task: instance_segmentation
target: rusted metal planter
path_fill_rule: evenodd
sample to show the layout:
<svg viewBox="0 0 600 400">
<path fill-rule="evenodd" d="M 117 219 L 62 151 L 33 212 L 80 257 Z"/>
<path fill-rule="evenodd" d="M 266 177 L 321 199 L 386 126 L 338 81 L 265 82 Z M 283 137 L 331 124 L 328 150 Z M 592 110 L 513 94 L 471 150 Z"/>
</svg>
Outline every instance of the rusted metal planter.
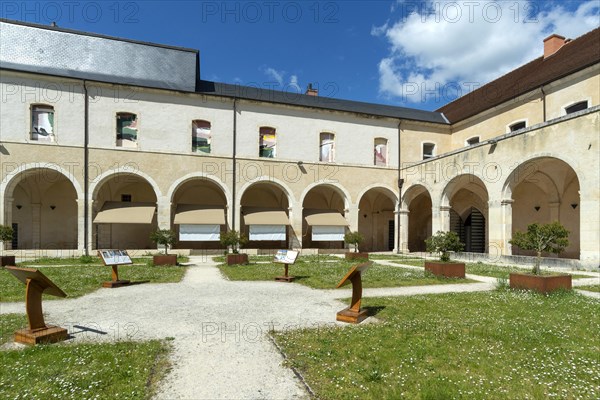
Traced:
<svg viewBox="0 0 600 400">
<path fill-rule="evenodd" d="M 511 288 L 537 291 L 537 292 L 545 294 L 558 290 L 568 290 L 572 289 L 572 275 L 539 275 L 516 273 L 510 273 L 509 284 Z"/>
<path fill-rule="evenodd" d="M 437 276 L 441 276 L 451 278 L 465 278 L 465 263 L 441 262 L 425 261 L 424 267 L 426 271 L 428 271 Z"/>
</svg>

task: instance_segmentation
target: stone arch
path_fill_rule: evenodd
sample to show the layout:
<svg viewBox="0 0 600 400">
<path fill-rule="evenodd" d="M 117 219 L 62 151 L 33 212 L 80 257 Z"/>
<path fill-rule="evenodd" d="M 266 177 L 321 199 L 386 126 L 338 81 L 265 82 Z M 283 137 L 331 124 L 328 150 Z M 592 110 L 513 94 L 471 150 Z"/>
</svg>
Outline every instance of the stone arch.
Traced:
<svg viewBox="0 0 600 400">
<path fill-rule="evenodd" d="M 301 197 L 302 213 L 302 239 L 303 247 L 334 250 L 344 249 L 344 244 L 343 239 L 327 240 L 313 240 L 313 227 L 308 225 L 306 218 L 313 210 L 317 210 L 328 211 L 341 214 L 348 220 L 350 209 L 351 199 L 346 189 L 342 186 L 336 183 L 313 183 L 306 188 Z M 346 230 L 347 228 L 343 229 L 339 227 L 319 228 L 320 229 Z M 335 236 L 341 235 L 339 231 L 336 231 Z"/>
<path fill-rule="evenodd" d="M 423 252 L 426 250 L 425 245 L 425 239 L 429 238 L 432 234 L 432 190 L 424 184 L 421 183 L 410 186 L 405 192 L 402 199 L 402 212 L 408 212 L 408 217 L 403 220 L 408 223 L 408 227 L 403 229 L 404 234 L 402 239 L 404 242 L 402 246 L 412 252 Z"/>
<path fill-rule="evenodd" d="M 307 196 L 311 190 L 319 186 L 326 186 L 330 187 L 337 192 L 341 196 L 344 201 L 344 205 L 345 209 L 349 209 L 352 199 L 348 191 L 341 185 L 337 183 L 333 182 L 329 182 L 325 181 L 326 182 L 315 182 L 307 186 L 302 193 L 300 197 L 300 204 L 303 204 Z"/>
<path fill-rule="evenodd" d="M 82 200 L 83 191 L 77 181 L 70 172 L 55 164 L 27 164 L 5 178 L 0 185 L 0 192 L 4 194 L 2 205 L 3 211 L 2 215 L 3 223 L 13 227 L 15 231 L 13 242 L 15 249 L 78 249 L 78 230 L 79 212 L 78 201 Z"/>
<path fill-rule="evenodd" d="M 390 251 L 394 249 L 395 245 L 395 213 L 398 202 L 396 194 L 388 187 L 384 185 L 370 185 L 360 193 L 357 199 L 358 203 L 358 231 L 363 235 L 364 241 L 360 244 L 360 249 L 364 251 Z"/>
<path fill-rule="evenodd" d="M 579 259 L 580 255 L 580 238 L 581 234 L 580 209 L 580 176 L 571 163 L 562 158 L 550 156 L 539 156 L 528 159 L 515 168 L 503 184 L 503 202 L 510 207 L 510 213 L 505 213 L 504 225 L 508 227 L 505 232 L 508 241 L 516 231 L 525 231 L 528 225 L 535 222 L 540 223 L 546 223 L 558 221 L 570 231 L 569 240 L 569 245 L 559 257 Z M 535 255 L 531 252 L 512 247 L 510 252 L 514 255 Z M 557 257 L 554 255 L 548 254 L 544 256 Z"/>
<path fill-rule="evenodd" d="M 156 208 L 162 194 L 157 184 L 149 175 L 137 170 L 126 170 L 121 171 L 117 170 L 110 170 L 96 178 L 90 187 L 92 206 L 90 216 L 91 220 L 92 248 L 156 249 L 156 245 L 149 238 L 151 232 L 158 229 L 157 209 L 148 223 L 136 223 L 124 221 L 98 223 L 94 221 L 107 202 L 120 203 L 144 203 L 148 205 L 154 204 Z"/>
<path fill-rule="evenodd" d="M 483 253 L 487 252 L 488 247 L 489 229 L 488 217 L 489 199 L 489 192 L 484 180 L 479 176 L 472 174 L 462 174 L 453 178 L 446 186 L 442 192 L 440 200 L 441 206 L 449 210 L 449 229 L 457 233 L 465 245 L 465 251 L 470 252 Z"/>
</svg>

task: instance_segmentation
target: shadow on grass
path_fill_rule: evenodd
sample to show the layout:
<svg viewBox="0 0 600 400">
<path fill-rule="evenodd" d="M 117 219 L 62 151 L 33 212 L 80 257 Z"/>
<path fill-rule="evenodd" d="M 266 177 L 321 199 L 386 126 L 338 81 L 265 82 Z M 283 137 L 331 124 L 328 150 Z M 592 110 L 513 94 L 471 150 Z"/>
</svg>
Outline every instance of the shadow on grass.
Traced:
<svg viewBox="0 0 600 400">
<path fill-rule="evenodd" d="M 385 309 L 385 306 L 366 306 L 362 308 L 366 310 L 367 310 L 367 315 L 370 316 L 374 316 L 376 315 L 384 309 Z"/>
</svg>

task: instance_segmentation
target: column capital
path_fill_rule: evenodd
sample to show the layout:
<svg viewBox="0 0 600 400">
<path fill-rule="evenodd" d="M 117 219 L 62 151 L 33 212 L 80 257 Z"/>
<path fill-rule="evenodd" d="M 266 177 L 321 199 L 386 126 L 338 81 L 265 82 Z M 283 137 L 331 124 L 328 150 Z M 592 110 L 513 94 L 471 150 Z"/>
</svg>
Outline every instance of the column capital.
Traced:
<svg viewBox="0 0 600 400">
<path fill-rule="evenodd" d="M 440 211 L 448 212 L 449 211 L 453 208 L 449 206 L 440 206 Z"/>
<path fill-rule="evenodd" d="M 514 203 L 514 199 L 505 199 L 501 200 L 501 205 L 505 206 L 506 205 L 512 205 Z"/>
<path fill-rule="evenodd" d="M 400 209 L 402 210 L 394 211 L 394 214 L 401 215 L 407 215 L 411 212 L 409 210 L 405 209 Z"/>
</svg>

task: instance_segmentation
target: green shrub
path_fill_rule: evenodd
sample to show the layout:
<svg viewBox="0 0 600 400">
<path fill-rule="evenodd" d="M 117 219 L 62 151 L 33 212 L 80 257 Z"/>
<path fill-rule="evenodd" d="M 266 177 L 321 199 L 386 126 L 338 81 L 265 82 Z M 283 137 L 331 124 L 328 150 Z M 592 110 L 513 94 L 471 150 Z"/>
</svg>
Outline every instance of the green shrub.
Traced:
<svg viewBox="0 0 600 400">
<path fill-rule="evenodd" d="M 425 240 L 427 251 L 433 253 L 439 253 L 441 262 L 448 262 L 450 259 L 448 252 L 461 252 L 464 248 L 464 244 L 460 240 L 459 236 L 454 232 L 450 231 L 446 232 L 438 231 L 435 235 Z"/>
</svg>

